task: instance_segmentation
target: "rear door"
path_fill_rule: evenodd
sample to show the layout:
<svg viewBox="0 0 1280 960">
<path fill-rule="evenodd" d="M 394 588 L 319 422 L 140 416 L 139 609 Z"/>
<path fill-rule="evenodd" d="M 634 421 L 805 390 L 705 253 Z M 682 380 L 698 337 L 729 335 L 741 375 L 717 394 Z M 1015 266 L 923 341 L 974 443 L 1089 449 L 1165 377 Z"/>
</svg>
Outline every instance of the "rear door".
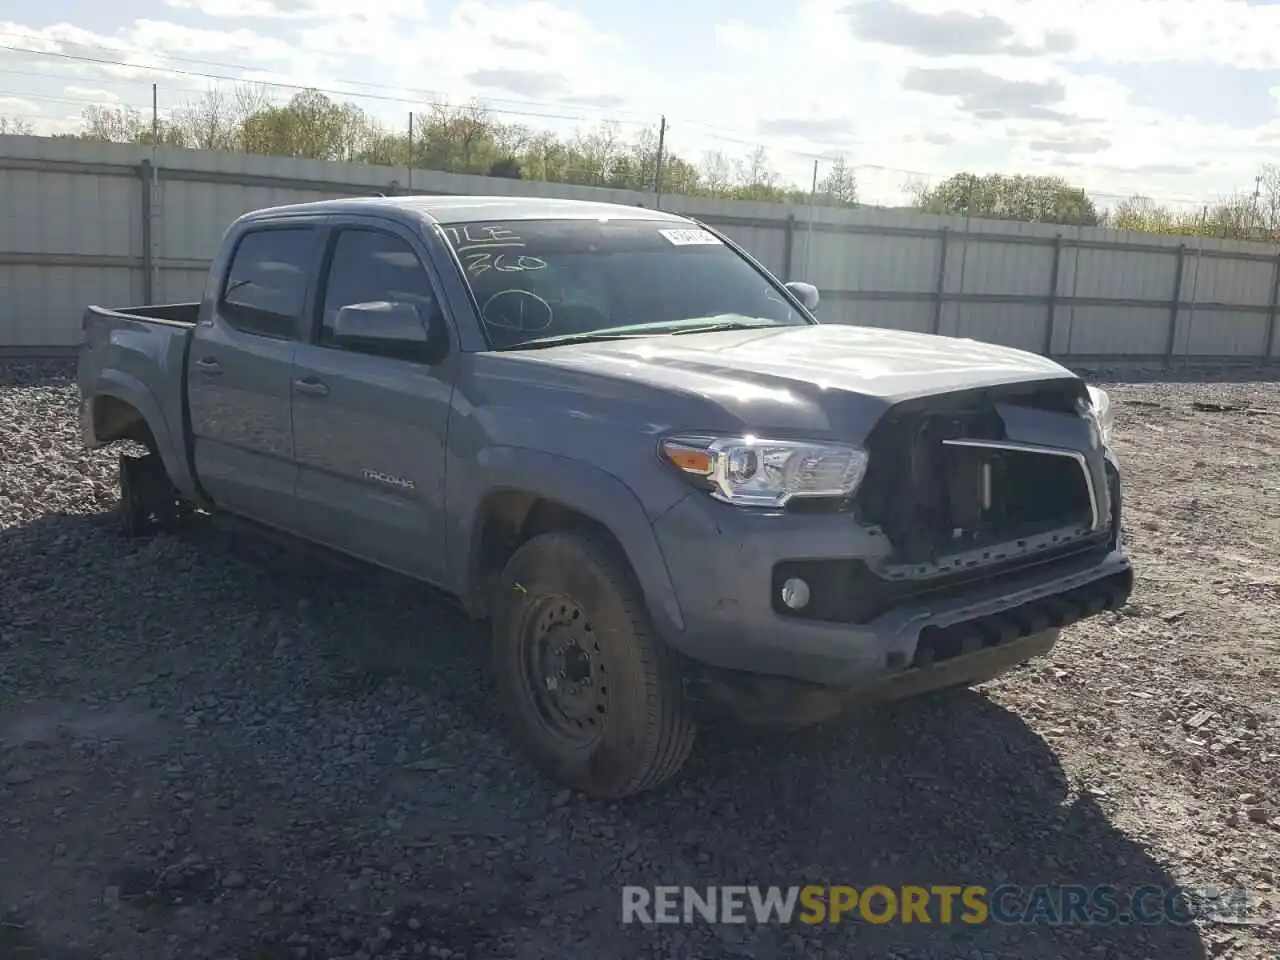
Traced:
<svg viewBox="0 0 1280 960">
<path fill-rule="evenodd" d="M 458 338 L 451 323 L 449 356 L 437 366 L 337 346 L 332 337 L 334 317 L 342 306 L 373 301 L 413 302 L 424 316 L 443 316 L 440 289 L 422 239 L 403 226 L 375 219 L 333 218 L 327 235 L 313 334 L 295 351 L 292 377 L 295 450 L 298 465 L 297 506 L 300 528 L 311 539 L 431 582 L 442 583 L 445 575 L 444 496 L 446 445 Z"/>
<path fill-rule="evenodd" d="M 201 319 L 189 353 L 188 392 L 197 480 L 218 507 L 279 528 L 292 530 L 295 520 L 294 501 L 297 472 L 291 416 L 291 373 L 298 332 L 308 301 L 308 278 L 313 276 L 323 221 L 312 219 L 254 223 L 236 238 L 226 270 L 219 276 L 211 275 L 207 297 L 214 305 Z"/>
</svg>

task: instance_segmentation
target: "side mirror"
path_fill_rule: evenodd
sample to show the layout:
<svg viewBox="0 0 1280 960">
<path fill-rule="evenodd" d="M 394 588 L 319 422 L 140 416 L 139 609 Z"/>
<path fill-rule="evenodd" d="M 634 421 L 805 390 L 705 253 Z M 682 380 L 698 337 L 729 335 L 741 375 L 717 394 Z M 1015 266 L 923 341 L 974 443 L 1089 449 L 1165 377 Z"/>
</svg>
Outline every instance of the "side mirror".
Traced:
<svg viewBox="0 0 1280 960">
<path fill-rule="evenodd" d="M 420 305 L 399 301 L 370 301 L 340 307 L 334 320 L 333 337 L 336 346 L 355 351 L 434 364 L 442 359 L 448 344 L 443 318 L 436 309 L 431 309 L 426 317 Z"/>
<path fill-rule="evenodd" d="M 813 284 L 792 281 L 785 284 L 786 288 L 796 297 L 807 310 L 812 311 L 816 309 L 820 301 L 819 291 Z"/>
</svg>

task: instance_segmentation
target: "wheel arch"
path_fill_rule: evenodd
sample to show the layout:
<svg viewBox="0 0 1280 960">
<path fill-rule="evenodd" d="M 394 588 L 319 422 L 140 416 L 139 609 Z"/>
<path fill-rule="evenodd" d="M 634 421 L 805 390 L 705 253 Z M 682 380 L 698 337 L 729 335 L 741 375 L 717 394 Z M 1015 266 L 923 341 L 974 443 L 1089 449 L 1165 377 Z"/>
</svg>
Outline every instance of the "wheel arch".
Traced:
<svg viewBox="0 0 1280 960">
<path fill-rule="evenodd" d="M 117 370 L 105 370 L 93 389 L 86 392 L 82 415 L 82 428 L 86 445 L 93 450 L 120 441 L 138 442 L 159 456 L 170 479 L 181 492 L 188 493 L 195 488 L 185 456 L 185 437 L 179 432 L 176 436 L 155 394 L 139 379 Z"/>
<path fill-rule="evenodd" d="M 530 451 L 514 450 L 507 454 L 487 456 L 489 482 L 478 486 L 461 541 L 466 553 L 459 559 L 465 572 L 463 596 L 472 615 L 485 618 L 491 611 L 493 584 L 512 554 L 533 536 L 556 531 L 583 532 L 616 553 L 641 593 L 656 627 L 663 636 L 683 629 L 683 621 L 667 568 L 649 519 L 633 491 L 617 478 L 583 462 Z"/>
</svg>

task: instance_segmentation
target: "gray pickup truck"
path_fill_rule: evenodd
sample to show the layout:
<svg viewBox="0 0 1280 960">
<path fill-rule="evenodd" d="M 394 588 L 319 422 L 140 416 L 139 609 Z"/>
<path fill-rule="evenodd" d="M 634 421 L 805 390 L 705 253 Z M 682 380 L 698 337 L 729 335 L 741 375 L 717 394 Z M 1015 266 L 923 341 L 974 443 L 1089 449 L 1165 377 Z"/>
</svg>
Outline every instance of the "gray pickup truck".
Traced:
<svg viewBox="0 0 1280 960">
<path fill-rule="evenodd" d="M 1134 577 L 1120 538 L 1121 491 L 1107 396 L 1048 358 L 966 340 L 816 321 L 813 286 L 779 282 L 731 240 L 704 224 L 665 212 L 599 203 L 489 196 L 326 200 L 247 213 L 228 228 L 199 303 L 86 311 L 78 371 L 83 437 L 90 448 L 125 440 L 145 445 L 146 456 L 120 456 L 121 520 L 127 535 L 145 535 L 186 510 L 223 514 L 388 568 L 447 591 L 490 627 L 496 691 L 514 738 L 550 777 L 602 799 L 653 788 L 681 768 L 705 711 L 791 727 L 825 719 L 848 705 L 983 681 L 1050 649 L 1063 626 L 1126 603 Z"/>
</svg>

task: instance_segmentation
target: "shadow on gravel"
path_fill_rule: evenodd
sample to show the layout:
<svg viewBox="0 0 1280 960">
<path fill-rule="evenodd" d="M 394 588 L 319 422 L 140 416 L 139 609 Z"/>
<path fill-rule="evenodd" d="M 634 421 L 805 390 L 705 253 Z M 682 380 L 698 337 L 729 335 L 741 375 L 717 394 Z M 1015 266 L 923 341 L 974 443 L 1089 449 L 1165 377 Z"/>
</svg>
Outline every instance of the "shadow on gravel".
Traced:
<svg viewBox="0 0 1280 960">
<path fill-rule="evenodd" d="M 74 381 L 76 362 L 74 358 L 62 359 L 7 359 L 0 355 L 0 383 L 0 387 L 24 386 L 29 387 L 64 387 Z"/>
<path fill-rule="evenodd" d="M 1207 955 L 1200 936 L 1181 914 L 1155 924 L 1079 924 L 1017 923 L 1036 915 L 1023 909 L 1034 886 L 1112 887 L 1119 910 L 1127 914 L 1134 891 L 1173 888 L 1176 882 L 1136 839 L 1118 830 L 1092 794 L 1073 792 L 1052 748 L 1019 717 L 977 692 L 967 690 L 855 713 L 820 729 L 739 746 L 741 735 L 721 728 L 704 735 L 678 786 L 659 801 L 636 810 L 637 819 L 684 831 L 681 852 L 687 862 L 698 864 L 702 882 L 870 886 L 941 885 L 1017 886 L 1023 893 L 1008 897 L 1006 915 L 981 925 L 934 925 L 849 923 L 833 935 L 848 947 L 880 957 L 895 948 L 942 951 L 938 956 L 985 957 L 989 951 L 1020 957 L 1110 957 L 1197 960 Z M 685 805 L 697 793 L 742 799 L 706 809 L 703 816 L 691 817 Z M 1150 891 L 1138 906 L 1149 913 L 1161 911 L 1161 896 Z M 758 877 L 751 864 L 773 864 L 769 877 Z M 767 811 L 763 820 L 745 811 Z"/>
<path fill-rule="evenodd" d="M 561 854 L 607 906 L 594 924 L 616 940 L 611 957 L 652 956 L 650 930 L 612 925 L 623 885 L 839 885 L 1020 887 L 1025 895 L 1036 885 L 1114 888 L 1118 911 L 1127 912 L 1133 891 L 1148 891 L 1143 907 L 1160 909 L 1159 893 L 1176 885 L 1160 864 L 1110 820 L 1095 796 L 1072 789 L 1052 747 L 1020 717 L 976 692 L 964 691 L 857 713 L 817 730 L 753 740 L 725 727 L 705 730 L 683 774 L 665 789 L 607 809 L 578 799 L 553 805 L 579 838 L 595 833 L 612 841 L 603 851 L 577 839 Z M 197 521 L 177 537 L 137 546 L 112 537 L 106 516 L 52 516 L 0 533 L 0 565 L 17 572 L 1 588 L 11 602 L 23 643 L 52 629 L 89 631 L 113 617 L 125 624 L 181 597 L 188 615 L 309 623 L 315 625 L 328 668 L 306 681 L 328 685 L 316 695 L 364 698 L 389 680 L 430 687 L 438 709 L 456 717 L 456 726 L 489 734 L 499 730 L 490 695 L 483 635 L 461 613 L 408 582 L 361 565 L 319 561 L 313 554 Z M 1167 921 L 1153 924 L 939 923 L 926 924 L 846 922 L 833 926 L 746 929 L 721 924 L 710 934 L 721 947 L 705 956 L 803 957 L 1080 958 L 1199 960 L 1207 955 L 1196 928 Z M 52 612 L 41 602 L 61 566 L 73 576 L 112 582 L 112 598 Z M 525 797 L 558 792 L 514 763 Z M 511 822 L 527 822 L 529 835 L 547 828 L 513 810 Z M 82 551 L 90 544 L 96 554 L 89 570 Z"/>
</svg>

